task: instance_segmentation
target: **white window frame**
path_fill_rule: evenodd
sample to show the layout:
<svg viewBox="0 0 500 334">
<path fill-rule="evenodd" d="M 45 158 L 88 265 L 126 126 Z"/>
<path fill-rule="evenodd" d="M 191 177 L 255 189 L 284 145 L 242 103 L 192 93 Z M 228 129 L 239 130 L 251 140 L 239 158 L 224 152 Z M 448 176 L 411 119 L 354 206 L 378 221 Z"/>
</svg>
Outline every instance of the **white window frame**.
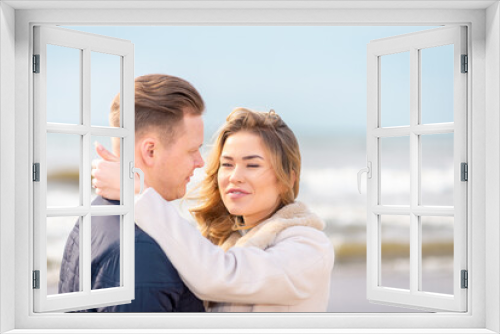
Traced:
<svg viewBox="0 0 500 334">
<path fill-rule="evenodd" d="M 135 146 L 134 87 L 134 45 L 129 41 L 50 26 L 34 26 L 34 54 L 39 55 L 39 71 L 33 75 L 34 93 L 34 115 L 33 119 L 34 129 L 34 162 L 39 164 L 39 181 L 33 183 L 34 205 L 33 223 L 34 245 L 33 269 L 39 271 L 38 288 L 34 290 L 34 312 L 69 311 L 120 304 L 130 303 L 135 294 L 134 257 L 135 226 L 134 221 L 134 150 Z M 47 45 L 55 45 L 80 51 L 80 124 L 47 123 Z M 80 291 L 71 293 L 49 295 L 47 289 L 47 217 L 79 216 L 79 277 Z M 79 183 L 80 203 L 75 207 L 47 207 L 47 162 L 46 155 L 48 133 L 80 135 Z M 120 287 L 92 290 L 91 283 L 91 226 L 92 216 L 106 216 L 119 215 L 120 220 Z M 93 51 L 117 56 L 120 62 L 120 126 L 115 128 L 91 125 L 91 69 Z M 103 206 L 91 206 L 91 153 L 93 149 L 91 141 L 93 135 L 120 138 L 121 194 L 121 205 Z"/>
<path fill-rule="evenodd" d="M 429 310 L 455 311 L 462 312 L 467 310 L 467 290 L 461 287 L 461 270 L 467 270 L 467 182 L 461 181 L 461 163 L 467 163 L 467 131 L 466 126 L 467 104 L 467 73 L 462 73 L 462 55 L 467 55 L 465 26 L 449 26 L 371 41 L 367 49 L 367 162 L 371 175 L 367 183 L 367 300 L 394 305 L 402 305 Z M 453 45 L 453 121 L 449 123 L 433 124 L 421 124 L 421 50 L 444 45 Z M 430 293 L 422 290 L 422 265 L 421 261 L 422 237 L 421 216 L 442 216 L 453 217 L 453 285 L 451 294 Z M 453 206 L 433 206 L 421 204 L 421 135 L 442 134 L 453 133 L 454 201 Z M 382 122 L 381 78 L 383 77 L 382 57 L 408 51 L 409 57 L 409 124 L 405 126 L 383 127 Z M 408 217 L 409 245 L 409 289 L 398 289 L 382 285 L 381 226 L 381 219 L 383 215 Z M 382 141 L 390 137 L 408 138 L 409 157 L 409 201 L 407 205 L 387 205 L 381 201 L 381 153 Z"/>
<path fill-rule="evenodd" d="M 168 333 L 183 332 L 175 328 L 191 328 L 191 333 L 201 333 L 209 327 L 216 333 L 233 333 L 235 328 L 253 328 L 252 332 L 284 332 L 283 328 L 298 328 L 295 333 L 489 333 L 500 332 L 500 247 L 500 207 L 500 178 L 497 171 L 500 161 L 499 110 L 500 102 L 500 13 L 497 1 L 368 1 L 246 1 L 237 3 L 216 1 L 148 2 L 80 1 L 76 2 L 26 1 L 6 1 L 0 3 L 0 97 L 0 180 L 3 184 L 0 188 L 0 270 L 0 332 L 27 333 L 57 332 L 78 332 L 74 328 L 84 328 L 93 334 L 127 329 L 128 333 L 143 333 L 144 330 L 130 330 L 140 325 Z M 31 32 L 33 24 L 92 25 L 106 24 L 127 25 L 369 25 L 424 25 L 463 24 L 469 26 L 469 50 L 471 75 L 468 76 L 469 142 L 469 209 L 469 267 L 468 312 L 462 314 L 448 313 L 422 314 L 255 314 L 98 314 L 94 315 L 46 314 L 39 315 L 32 312 L 31 267 L 30 256 L 32 213 L 30 172 L 31 166 L 32 119 L 30 61 L 32 38 Z M 102 9 L 122 5 L 130 9 Z"/>
</svg>

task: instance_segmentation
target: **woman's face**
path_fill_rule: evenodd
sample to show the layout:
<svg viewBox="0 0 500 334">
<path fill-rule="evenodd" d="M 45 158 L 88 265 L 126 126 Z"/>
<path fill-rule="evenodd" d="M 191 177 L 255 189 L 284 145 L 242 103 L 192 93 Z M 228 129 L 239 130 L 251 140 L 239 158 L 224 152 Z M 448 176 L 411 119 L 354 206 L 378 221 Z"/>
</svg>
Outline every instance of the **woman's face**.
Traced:
<svg viewBox="0 0 500 334">
<path fill-rule="evenodd" d="M 239 132 L 228 137 L 224 145 L 220 159 L 220 166 L 218 172 L 218 182 L 220 194 L 224 204 L 230 213 L 234 215 L 243 216 L 246 226 L 253 226 L 272 215 L 279 205 L 280 187 L 269 157 L 262 140 L 258 135 L 247 132 Z"/>
</svg>

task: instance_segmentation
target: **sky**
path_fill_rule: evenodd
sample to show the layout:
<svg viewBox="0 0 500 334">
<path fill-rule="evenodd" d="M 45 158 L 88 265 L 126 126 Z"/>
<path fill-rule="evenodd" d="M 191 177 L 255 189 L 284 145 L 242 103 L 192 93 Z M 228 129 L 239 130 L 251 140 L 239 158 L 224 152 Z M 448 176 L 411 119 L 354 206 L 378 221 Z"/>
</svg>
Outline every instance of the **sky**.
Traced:
<svg viewBox="0 0 500 334">
<path fill-rule="evenodd" d="M 88 26 L 67 28 L 129 40 L 135 45 L 135 76 L 153 73 L 163 73 L 181 77 L 192 83 L 201 92 L 207 107 L 205 122 L 207 135 L 212 135 L 224 121 L 233 108 L 241 106 L 263 111 L 274 109 L 297 134 L 311 136 L 356 134 L 364 136 L 366 129 L 366 57 L 367 44 L 373 40 L 434 28 L 430 27 L 392 27 L 286 26 L 155 26 L 113 27 Z M 119 86 L 119 61 L 116 56 L 92 54 L 92 119 L 94 125 L 107 125 L 109 105 Z M 59 92 L 57 98 L 59 107 L 49 108 L 52 112 L 53 121 L 66 120 L 72 112 L 68 106 L 74 105 L 78 98 L 78 55 L 54 46 L 48 62 L 49 74 L 52 64 L 57 65 L 68 79 L 63 82 L 57 80 L 58 75 L 53 76 L 54 93 Z M 382 88 L 387 87 L 393 92 L 386 100 L 383 119 L 392 120 L 389 125 L 404 125 L 407 113 L 400 105 L 407 106 L 408 92 L 409 63 L 404 54 L 391 56 L 394 60 L 384 62 L 391 65 L 384 67 Z M 429 69 L 422 78 L 432 78 L 426 86 L 428 100 L 433 100 L 433 94 L 446 104 L 439 106 L 440 110 L 449 110 L 452 102 L 452 88 L 445 89 L 443 83 L 453 79 L 453 71 L 438 64 L 423 67 Z M 433 57 L 438 59 L 447 53 L 438 50 Z M 436 113 L 428 111 L 429 116 Z"/>
</svg>

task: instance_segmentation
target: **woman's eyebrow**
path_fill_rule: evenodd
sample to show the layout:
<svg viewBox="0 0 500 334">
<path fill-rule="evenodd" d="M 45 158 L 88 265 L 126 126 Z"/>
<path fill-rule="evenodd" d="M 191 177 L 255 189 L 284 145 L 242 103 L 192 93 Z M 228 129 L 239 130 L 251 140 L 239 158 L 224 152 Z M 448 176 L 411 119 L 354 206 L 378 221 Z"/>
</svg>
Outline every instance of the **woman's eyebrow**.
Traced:
<svg viewBox="0 0 500 334">
<path fill-rule="evenodd" d="M 259 159 L 264 160 L 264 158 L 262 156 L 258 155 L 249 155 L 251 156 L 246 156 L 241 159 L 245 160 L 249 160 L 258 158 Z"/>
<path fill-rule="evenodd" d="M 242 158 L 242 160 L 246 160 L 259 159 L 264 160 L 264 158 L 262 156 L 258 155 L 250 155 Z M 234 160 L 233 157 L 225 155 L 223 155 L 222 154 L 221 159 L 231 160 Z"/>
</svg>

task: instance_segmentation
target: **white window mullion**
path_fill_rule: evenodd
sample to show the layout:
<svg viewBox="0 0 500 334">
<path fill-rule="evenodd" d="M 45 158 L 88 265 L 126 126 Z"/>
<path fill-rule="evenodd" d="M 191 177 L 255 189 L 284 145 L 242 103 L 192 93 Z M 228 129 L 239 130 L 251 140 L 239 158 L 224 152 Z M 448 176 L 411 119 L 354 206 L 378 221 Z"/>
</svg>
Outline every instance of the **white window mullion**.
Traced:
<svg viewBox="0 0 500 334">
<path fill-rule="evenodd" d="M 382 215 L 386 214 L 391 215 L 408 215 L 412 213 L 418 216 L 454 216 L 454 207 L 441 207 L 419 206 L 413 209 L 408 206 L 383 206 L 379 205 L 371 208 L 371 213 Z"/>
<path fill-rule="evenodd" d="M 68 134 L 83 135 L 89 133 L 94 136 L 122 137 L 124 137 L 132 134 L 131 130 L 127 129 L 93 126 L 75 125 L 69 124 L 47 123 L 47 133 L 53 133 Z"/>
<path fill-rule="evenodd" d="M 126 278 L 126 271 L 124 267 L 126 265 L 126 261 L 124 261 L 126 249 L 126 242 L 123 242 L 128 234 L 127 228 L 129 224 L 125 216 L 120 216 L 120 238 L 122 242 L 120 242 L 120 286 L 125 286 Z M 125 138 L 121 139 L 120 151 L 121 149 L 120 158 L 121 156 L 120 166 L 122 178 L 121 177 L 120 196 L 125 207 L 128 203 L 128 198 L 125 197 L 129 190 L 123 181 L 123 177 L 129 177 L 131 172 L 129 169 L 133 167 L 126 165 L 128 157 L 125 147 Z M 124 82 L 124 77 L 123 74 L 120 80 L 120 127 L 123 127 L 128 121 L 124 116 L 125 114 L 123 109 L 125 96 L 124 91 L 125 87 Z M 123 57 L 120 57 L 120 64 L 121 71 L 122 75 L 124 70 L 125 69 Z"/>
<path fill-rule="evenodd" d="M 80 231 L 80 259 L 79 263 L 80 269 L 79 279 L 80 285 L 80 290 L 85 294 L 90 294 L 91 288 L 91 231 L 90 227 L 91 221 L 91 217 L 88 212 L 81 220 Z"/>
<path fill-rule="evenodd" d="M 413 131 L 419 123 L 420 80 L 419 77 L 420 68 L 419 55 L 419 50 L 413 47 L 410 51 L 410 127 L 411 131 L 409 135 L 410 147 L 410 208 L 411 206 L 410 220 L 410 292 L 414 293 L 418 291 L 419 283 L 419 272 L 420 268 L 419 263 L 419 220 L 414 211 L 416 207 L 420 204 L 420 167 L 419 136 Z"/>
<path fill-rule="evenodd" d="M 114 206 L 106 205 L 102 205 L 100 206 L 91 206 L 90 209 L 82 206 L 78 207 L 71 207 L 67 208 L 63 207 L 51 207 L 46 210 L 46 216 L 49 217 L 79 216 L 83 216 L 90 212 L 94 216 L 102 216 L 123 215 L 129 212 L 129 209 L 123 206 L 119 205 L 112 205 Z"/>
<path fill-rule="evenodd" d="M 440 124 L 432 124 L 408 126 L 381 128 L 374 129 L 373 132 L 374 135 L 380 138 L 394 137 L 407 136 L 411 133 L 422 135 L 439 134 L 454 133 L 454 129 L 455 127 L 453 123 L 442 123 Z"/>
<path fill-rule="evenodd" d="M 121 127 L 125 130 L 131 132 L 122 139 L 121 151 L 122 157 L 121 163 L 122 175 L 122 188 L 123 190 L 121 194 L 122 204 L 129 212 L 133 212 L 134 202 L 134 176 L 129 169 L 134 166 L 135 156 L 135 139 L 134 135 L 135 121 L 135 113 L 134 109 L 135 93 L 133 67 L 134 69 L 134 54 L 132 52 L 122 56 L 121 61 L 122 74 L 121 83 L 121 104 L 122 108 L 121 113 Z M 121 217 L 121 234 L 122 240 L 120 268 L 121 268 L 121 284 L 126 290 L 132 300 L 135 294 L 135 284 L 134 261 L 124 261 L 124 259 L 133 259 L 135 251 L 135 228 L 134 215 L 129 213 Z M 127 180 L 130 182 L 123 182 Z"/>
<path fill-rule="evenodd" d="M 452 123 L 443 123 L 439 124 L 434 124 L 418 125 L 414 127 L 413 132 L 416 134 L 421 135 L 440 134 L 453 133 L 454 131 L 454 124 Z"/>
<path fill-rule="evenodd" d="M 90 188 L 91 177 L 90 172 L 90 158 L 91 136 L 88 131 L 82 135 L 82 143 L 81 152 L 82 156 L 80 170 L 80 192 L 82 199 L 81 204 L 85 211 L 80 228 L 80 260 L 79 264 L 80 268 L 80 288 L 86 294 L 90 294 L 91 288 L 91 225 L 90 202 L 91 193 Z M 91 124 L 91 106 L 90 85 L 91 53 L 89 49 L 85 48 L 82 53 L 81 97 L 81 118 L 83 127 L 88 129 Z"/>
<path fill-rule="evenodd" d="M 385 215 L 383 214 L 394 215 L 404 215 L 408 216 L 410 214 L 411 210 L 410 206 L 386 206 L 378 205 L 373 207 L 372 208 L 372 212 L 379 215 Z"/>
<path fill-rule="evenodd" d="M 133 137 L 134 133 L 134 129 L 112 128 L 106 127 L 92 126 L 89 130 L 92 136 L 98 136 L 119 137 L 124 137 L 132 135 Z"/>
<path fill-rule="evenodd" d="M 369 53 L 367 60 L 367 88 L 368 100 L 374 102 L 367 105 L 367 162 L 371 162 L 372 173 L 372 177 L 367 179 L 367 206 L 371 208 L 380 206 L 379 197 L 380 199 L 379 154 L 379 139 L 375 132 L 378 128 L 380 123 L 380 76 L 379 71 L 381 59 Z M 381 258 L 380 253 L 380 215 L 368 209 L 367 214 L 367 235 L 374 236 L 371 238 L 367 238 L 367 295 L 368 300 L 374 299 L 373 293 L 377 288 L 381 279 L 381 274 L 379 270 Z M 369 47 L 368 52 L 371 52 Z"/>
<path fill-rule="evenodd" d="M 63 124 L 52 123 L 48 123 L 47 126 L 47 132 L 50 133 L 70 134 L 79 135 L 83 135 L 89 132 L 89 128 L 85 126 L 81 125 Z"/>
<path fill-rule="evenodd" d="M 407 126 L 400 126 L 402 127 L 398 127 L 378 128 L 373 130 L 373 135 L 380 138 L 395 137 L 408 136 L 411 132 L 411 127 Z"/>
</svg>

